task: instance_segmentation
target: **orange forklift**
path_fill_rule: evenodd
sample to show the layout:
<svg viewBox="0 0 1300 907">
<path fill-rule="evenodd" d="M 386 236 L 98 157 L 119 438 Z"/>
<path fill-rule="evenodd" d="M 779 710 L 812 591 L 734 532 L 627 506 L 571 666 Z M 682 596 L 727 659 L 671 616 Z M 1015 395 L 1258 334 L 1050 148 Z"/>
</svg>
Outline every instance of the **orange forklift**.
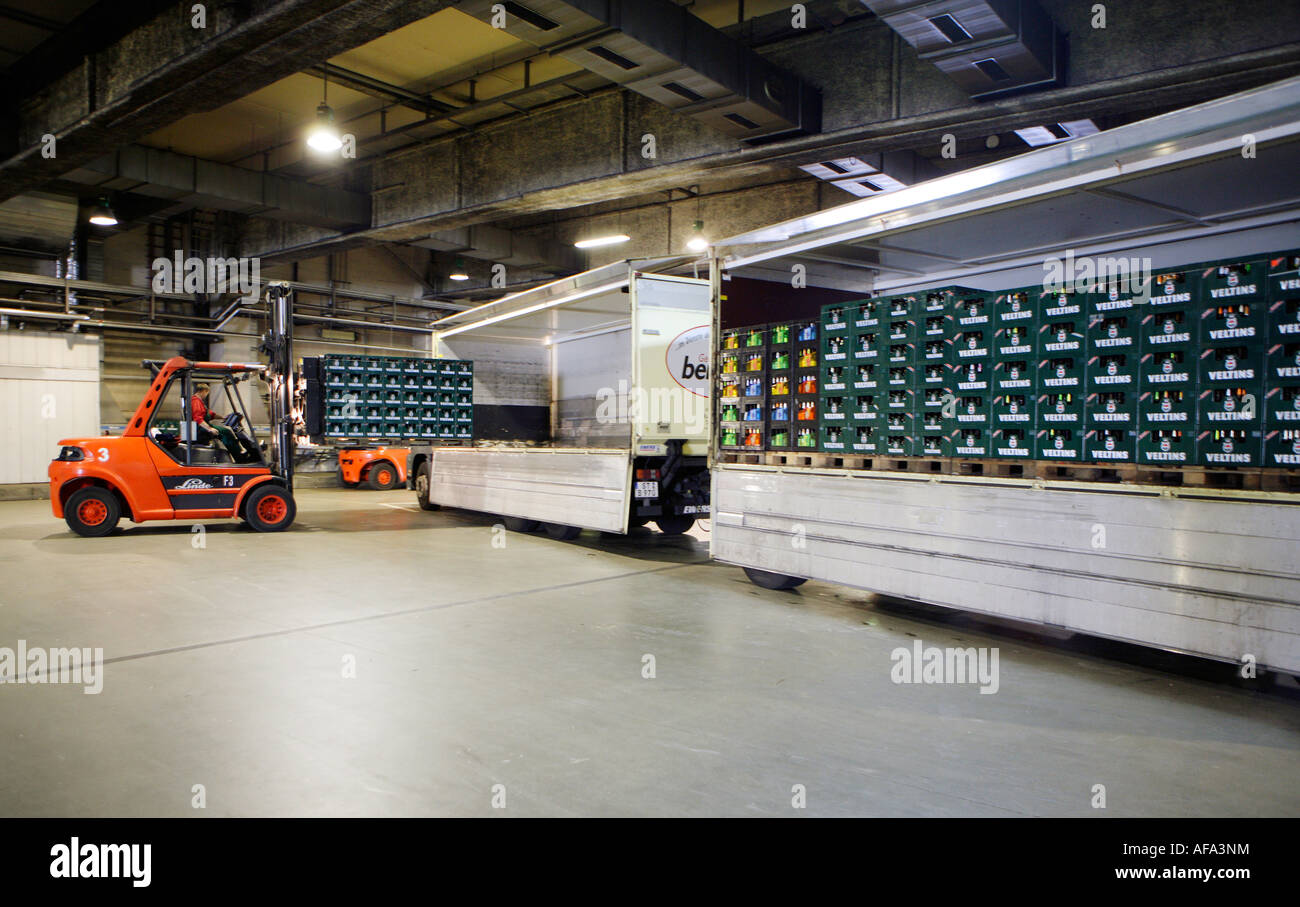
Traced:
<svg viewBox="0 0 1300 907">
<path fill-rule="evenodd" d="M 264 340 L 263 351 L 270 353 L 271 365 L 194 362 L 178 356 L 168 360 L 143 362 L 154 374 L 148 390 L 121 436 L 61 439 L 61 452 L 48 469 L 52 512 L 80 536 L 97 537 L 110 534 L 124 515 L 135 523 L 153 520 L 194 520 L 239 517 L 255 530 L 272 533 L 289 528 L 297 514 L 293 494 L 293 450 L 291 314 L 288 286 L 273 284 L 268 294 L 274 325 Z M 266 445 L 258 442 L 239 391 L 239 384 L 265 372 L 271 385 L 272 463 L 266 462 Z M 221 448 L 215 435 L 199 429 L 191 410 L 196 384 L 208 383 L 213 408 L 228 408 L 225 425 L 244 442 L 244 453 L 237 457 Z"/>
<path fill-rule="evenodd" d="M 386 490 L 406 484 L 406 464 L 410 452 L 409 448 L 382 446 L 374 448 L 344 448 L 339 451 L 337 480 L 341 486 L 352 488 L 365 482 L 376 490 Z"/>
</svg>

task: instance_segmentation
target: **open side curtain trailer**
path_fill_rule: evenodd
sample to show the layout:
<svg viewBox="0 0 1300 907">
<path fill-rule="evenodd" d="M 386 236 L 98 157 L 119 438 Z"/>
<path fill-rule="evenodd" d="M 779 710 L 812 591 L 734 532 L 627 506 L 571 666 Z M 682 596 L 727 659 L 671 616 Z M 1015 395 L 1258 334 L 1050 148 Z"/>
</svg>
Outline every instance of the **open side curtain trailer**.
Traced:
<svg viewBox="0 0 1300 907">
<path fill-rule="evenodd" d="M 1295 492 L 905 472 L 865 468 L 848 457 L 738 456 L 719 450 L 714 433 L 712 556 L 748 569 L 755 581 L 781 588 L 807 577 L 899 597 L 1240 663 L 1245 660 L 1300 674 L 1300 495 Z M 993 290 L 1041 283 L 1045 259 L 1063 256 L 1149 256 L 1155 269 L 1239 255 L 1242 259 L 1300 246 L 1300 80 L 1291 80 L 1053 146 L 719 242 L 712 262 L 715 302 L 728 276 L 780 272 L 804 262 L 813 285 L 819 262 L 870 261 L 877 293 L 958 285 Z"/>
<path fill-rule="evenodd" d="M 530 399 L 547 407 L 549 429 L 537 446 L 479 441 L 475 447 L 414 446 L 407 472 L 422 507 L 451 506 L 500 515 L 513 531 L 543 529 L 556 538 L 573 538 L 582 528 L 617 533 L 651 522 L 670 535 L 684 532 L 709 511 L 708 445 L 710 436 L 709 383 L 711 292 L 709 280 L 661 273 L 683 259 L 652 262 L 618 262 L 445 318 L 435 325 L 435 355 L 476 360 L 475 401 Z"/>
</svg>

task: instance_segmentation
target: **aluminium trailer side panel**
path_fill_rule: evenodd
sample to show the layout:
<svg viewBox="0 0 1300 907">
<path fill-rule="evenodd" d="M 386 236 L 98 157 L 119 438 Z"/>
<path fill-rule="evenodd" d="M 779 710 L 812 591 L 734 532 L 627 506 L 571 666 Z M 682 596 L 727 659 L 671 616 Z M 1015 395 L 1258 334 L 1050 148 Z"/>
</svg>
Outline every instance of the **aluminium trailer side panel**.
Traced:
<svg viewBox="0 0 1300 907">
<path fill-rule="evenodd" d="M 1234 662 L 1252 654 L 1260 665 L 1300 674 L 1300 504 L 1271 500 L 1200 499 L 1163 495 L 1159 491 L 1075 489 L 995 481 L 943 481 L 857 473 L 725 465 L 714 467 L 712 554 L 719 561 L 840 584 L 907 599 L 1042 624 Z"/>
<path fill-rule="evenodd" d="M 631 458 L 628 450 L 549 449 L 433 448 L 429 500 L 439 505 L 610 532 L 626 533 L 631 482 Z"/>
</svg>

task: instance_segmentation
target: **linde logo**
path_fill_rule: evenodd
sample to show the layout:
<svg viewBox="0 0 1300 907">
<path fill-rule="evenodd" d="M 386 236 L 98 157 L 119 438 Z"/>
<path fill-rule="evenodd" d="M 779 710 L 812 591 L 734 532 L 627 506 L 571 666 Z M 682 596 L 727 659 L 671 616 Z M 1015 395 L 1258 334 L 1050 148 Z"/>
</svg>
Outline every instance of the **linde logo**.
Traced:
<svg viewBox="0 0 1300 907">
<path fill-rule="evenodd" d="M 72 837 L 69 844 L 56 844 L 49 850 L 53 859 L 50 865 L 51 878 L 132 879 L 132 887 L 145 888 L 151 885 L 151 844 L 81 844 L 78 837 Z"/>
<path fill-rule="evenodd" d="M 177 486 L 177 490 L 188 490 L 209 489 L 213 487 L 212 485 L 199 478 L 195 477 L 189 479 Z"/>
<path fill-rule="evenodd" d="M 171 259 L 160 257 L 152 261 L 152 287 L 155 293 L 214 294 L 239 293 L 242 301 L 257 302 L 260 292 L 260 258 L 211 258 L 185 257 L 181 251 L 176 251 Z"/>
</svg>

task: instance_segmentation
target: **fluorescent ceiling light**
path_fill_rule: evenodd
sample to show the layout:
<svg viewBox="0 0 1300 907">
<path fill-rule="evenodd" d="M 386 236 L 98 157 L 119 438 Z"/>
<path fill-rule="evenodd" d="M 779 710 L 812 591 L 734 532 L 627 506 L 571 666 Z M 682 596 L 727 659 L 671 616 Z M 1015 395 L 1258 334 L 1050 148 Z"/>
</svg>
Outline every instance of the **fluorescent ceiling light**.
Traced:
<svg viewBox="0 0 1300 907">
<path fill-rule="evenodd" d="M 1091 119 L 1066 121 L 1046 126 L 1038 126 L 1015 130 L 1016 134 L 1032 147 L 1040 147 L 1071 139 L 1097 134 L 1100 130 Z"/>
<path fill-rule="evenodd" d="M 594 248 L 624 243 L 630 240 L 630 236 L 626 234 L 615 234 L 610 235 L 579 240 L 574 243 L 575 247 L 582 249 Z"/>
</svg>

